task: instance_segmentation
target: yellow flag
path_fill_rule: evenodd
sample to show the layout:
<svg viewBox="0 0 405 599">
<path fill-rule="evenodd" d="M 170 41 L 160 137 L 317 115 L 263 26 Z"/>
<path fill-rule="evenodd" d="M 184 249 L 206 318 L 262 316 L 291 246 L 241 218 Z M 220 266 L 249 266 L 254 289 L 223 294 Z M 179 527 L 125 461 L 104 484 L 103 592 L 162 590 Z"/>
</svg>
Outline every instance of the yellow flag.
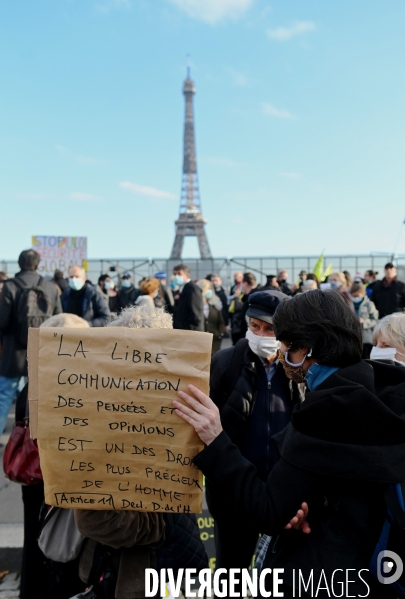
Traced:
<svg viewBox="0 0 405 599">
<path fill-rule="evenodd" d="M 328 276 L 333 273 L 333 267 L 332 263 L 330 263 L 325 270 L 323 274 L 322 282 L 323 281 L 325 281 Z"/>
<path fill-rule="evenodd" d="M 322 280 L 323 262 L 324 257 L 324 253 L 322 252 L 317 261 L 312 271 L 317 277 L 320 282 Z"/>
</svg>

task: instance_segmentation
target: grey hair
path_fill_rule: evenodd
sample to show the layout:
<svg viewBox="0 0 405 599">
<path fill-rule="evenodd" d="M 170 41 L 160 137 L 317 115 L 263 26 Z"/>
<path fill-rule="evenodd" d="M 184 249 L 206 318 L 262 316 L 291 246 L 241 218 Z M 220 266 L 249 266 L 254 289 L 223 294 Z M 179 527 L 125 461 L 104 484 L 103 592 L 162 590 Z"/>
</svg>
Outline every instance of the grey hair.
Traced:
<svg viewBox="0 0 405 599">
<path fill-rule="evenodd" d="M 40 328 L 45 327 L 53 327 L 76 328 L 89 328 L 90 326 L 88 322 L 82 318 L 74 314 L 66 313 L 61 313 L 53 316 L 49 318 L 40 325 Z"/>
<path fill-rule="evenodd" d="M 375 345 L 378 343 L 379 337 L 383 334 L 387 342 L 389 342 L 391 347 L 398 349 L 399 348 L 405 348 L 405 313 L 393 313 L 393 314 L 383 317 L 376 325 L 373 332 L 373 344 Z"/>
<path fill-rule="evenodd" d="M 158 308 L 153 305 L 144 303 L 136 306 L 130 306 L 122 310 L 107 326 L 111 326 L 131 328 L 137 328 L 172 329 L 173 325 L 172 316 L 166 312 L 163 308 Z"/>
</svg>

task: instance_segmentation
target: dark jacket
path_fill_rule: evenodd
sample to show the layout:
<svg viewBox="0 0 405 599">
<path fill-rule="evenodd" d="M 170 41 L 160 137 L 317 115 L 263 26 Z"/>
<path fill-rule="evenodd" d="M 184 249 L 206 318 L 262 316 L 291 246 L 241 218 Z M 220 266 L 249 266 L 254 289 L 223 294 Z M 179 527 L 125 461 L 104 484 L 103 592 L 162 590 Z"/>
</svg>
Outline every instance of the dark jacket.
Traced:
<svg viewBox="0 0 405 599">
<path fill-rule="evenodd" d="M 225 331 L 226 326 L 223 318 L 222 311 L 213 305 L 209 304 L 209 311 L 208 316 L 205 320 L 205 331 L 209 333 L 213 334 L 213 341 L 212 352 L 213 354 L 219 351 L 221 344 L 222 337 Z"/>
<path fill-rule="evenodd" d="M 109 310 L 107 298 L 87 281 L 86 283 L 80 310 L 73 312 L 88 322 L 91 327 L 101 327 L 106 325 L 110 320 L 111 315 Z M 69 288 L 63 292 L 61 299 L 62 305 L 64 313 L 72 313 L 71 306 L 71 294 L 76 293 Z"/>
<path fill-rule="evenodd" d="M 379 313 L 379 317 L 380 319 L 387 315 L 397 312 L 403 311 L 405 307 L 405 284 L 401 281 L 395 280 L 387 287 L 384 286 L 385 277 L 383 280 L 374 282 L 373 290 L 370 298 L 374 303 Z"/>
<path fill-rule="evenodd" d="M 3 333 L 2 348 L 2 354 L 0 362 L 0 375 L 12 378 L 23 376 L 27 376 L 27 348 L 20 345 L 16 337 L 16 321 L 15 306 L 17 297 L 20 292 L 20 288 L 13 282 L 13 278 L 4 282 L 2 297 L 0 307 L 0 332 Z M 61 313 L 62 309 L 58 291 L 56 286 L 52 282 L 44 281 L 44 286 L 45 294 L 50 304 L 50 308 L 53 315 Z M 20 271 L 14 276 L 23 281 L 27 287 L 33 287 L 37 285 L 40 279 L 40 275 L 34 271 Z"/>
<path fill-rule="evenodd" d="M 222 314 L 225 325 L 227 325 L 229 320 L 229 316 L 228 309 L 229 308 L 227 295 L 223 287 L 221 286 L 215 286 L 215 292 L 216 294 L 219 298 L 222 304 Z"/>
<path fill-rule="evenodd" d="M 77 526 L 82 535 L 88 538 L 81 554 L 79 575 L 84 582 L 88 582 L 93 564 L 95 550 L 97 542 L 107 545 L 115 549 L 121 549 L 115 597 L 119 599 L 135 599 L 145 597 L 145 568 L 156 568 L 156 559 L 155 550 L 164 543 L 165 523 L 163 514 L 131 511 L 119 511 L 75 510 L 75 518 Z"/>
<path fill-rule="evenodd" d="M 159 284 L 158 295 L 154 299 L 154 303 L 156 307 L 164 308 L 168 313 L 173 314 L 174 308 L 174 301 L 173 294 L 171 288 L 167 285 L 162 285 L 161 283 Z"/>
<path fill-rule="evenodd" d="M 185 284 L 182 290 L 175 309 L 174 318 L 174 328 L 186 330 L 204 331 L 205 326 L 204 326 L 203 303 L 202 294 L 200 289 L 194 282 L 190 281 Z"/>
<path fill-rule="evenodd" d="M 120 308 L 123 309 L 128 306 L 132 306 L 136 304 L 135 303 L 140 294 L 140 289 L 136 289 L 133 284 L 131 287 L 127 288 L 122 287 L 118 292 L 118 296 Z"/>
<path fill-rule="evenodd" d="M 210 396 L 220 410 L 222 426 L 232 442 L 236 444 L 242 454 L 252 459 L 257 458 L 257 465 L 262 468 L 265 479 L 269 470 L 266 464 L 275 460 L 271 436 L 283 430 L 289 421 L 294 405 L 300 402 L 299 388 L 285 376 L 282 365 L 278 363 L 269 387 L 266 373 L 260 358 L 252 352 L 246 339 L 238 341 L 237 346 L 219 351 L 212 359 L 210 378 Z M 221 497 L 207 480 L 207 498 L 209 509 L 215 518 L 225 515 L 228 509 Z M 233 387 L 229 389 L 227 384 L 232 384 L 229 369 L 238 368 L 239 374 Z M 235 351 L 242 352 L 240 365 L 231 363 Z M 250 420 L 255 412 L 254 423 Z M 264 427 L 260 427 L 260 421 L 264 423 Z M 252 443 L 252 436 L 256 440 Z M 252 430 L 251 425 L 257 430 Z M 260 420 L 256 420 L 256 414 Z"/>
<path fill-rule="evenodd" d="M 332 571 L 336 569 L 368 569 L 371 557 L 380 534 L 386 511 L 383 494 L 388 484 L 405 481 L 405 368 L 371 360 L 340 369 L 330 376 L 313 392 L 307 392 L 305 401 L 294 409 L 291 423 L 276 441 L 281 454 L 279 462 L 275 465 L 266 482 L 259 479 L 254 467 L 242 457 L 238 449 L 223 432 L 193 460 L 218 492 L 223 494 L 230 507 L 234 505 L 254 519 L 262 532 L 274 536 L 264 562 L 264 568 L 281 567 L 285 569 L 283 576 L 284 583 L 291 588 L 292 569 L 300 568 L 307 581 L 311 568 L 318 579 L 323 569 L 330 587 Z M 308 521 L 312 530 L 311 534 L 284 530 L 284 526 L 295 514 L 304 500 L 309 504 Z M 354 572 L 355 583 L 350 586 L 352 596 L 372 596 Z M 318 597 L 330 596 L 321 592 Z M 368 573 L 362 572 L 366 581 Z M 287 592 L 284 597 L 294 596 Z"/>
</svg>

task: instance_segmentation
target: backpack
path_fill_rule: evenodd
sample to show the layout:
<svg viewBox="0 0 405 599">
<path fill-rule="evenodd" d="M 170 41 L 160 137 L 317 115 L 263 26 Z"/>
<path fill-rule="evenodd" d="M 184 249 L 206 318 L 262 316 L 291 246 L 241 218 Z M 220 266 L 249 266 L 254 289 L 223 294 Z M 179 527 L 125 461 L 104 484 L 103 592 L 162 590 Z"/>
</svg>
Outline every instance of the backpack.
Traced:
<svg viewBox="0 0 405 599">
<path fill-rule="evenodd" d="M 389 485 L 384 494 L 387 510 L 386 516 L 381 533 L 380 537 L 375 548 L 369 567 L 371 575 L 381 583 L 385 585 L 389 585 L 396 597 L 405 598 L 405 575 L 404 571 L 405 555 L 405 510 L 404 506 L 405 488 L 405 484 L 401 483 Z"/>
<path fill-rule="evenodd" d="M 15 305 L 16 324 L 15 329 L 17 341 L 22 347 L 26 348 L 28 340 L 28 328 L 37 328 L 52 315 L 53 309 L 45 291 L 45 281 L 41 276 L 37 285 L 29 288 L 22 279 L 16 277 L 12 280 L 19 290 L 16 298 Z"/>
</svg>

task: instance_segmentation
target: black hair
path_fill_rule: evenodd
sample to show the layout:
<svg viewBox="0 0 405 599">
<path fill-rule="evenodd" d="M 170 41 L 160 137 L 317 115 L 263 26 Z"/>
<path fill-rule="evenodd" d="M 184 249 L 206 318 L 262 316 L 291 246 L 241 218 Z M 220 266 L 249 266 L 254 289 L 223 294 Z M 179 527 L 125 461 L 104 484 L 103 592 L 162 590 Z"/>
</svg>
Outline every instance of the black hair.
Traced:
<svg viewBox="0 0 405 599">
<path fill-rule="evenodd" d="M 30 271 L 36 271 L 39 265 L 41 259 L 39 254 L 33 249 L 28 249 L 30 250 L 25 250 L 21 252 L 18 259 L 18 263 L 21 270 Z"/>
<path fill-rule="evenodd" d="M 391 262 L 387 262 L 389 263 L 385 264 L 384 269 L 390 269 L 395 268 L 395 265 Z"/>
<path fill-rule="evenodd" d="M 245 272 L 243 275 L 243 282 L 247 283 L 251 286 L 253 287 L 256 283 L 256 278 L 254 274 L 250 272 Z"/>
<path fill-rule="evenodd" d="M 378 275 L 378 271 L 376 271 L 369 269 L 371 270 L 367 270 L 366 273 L 367 274 L 370 276 L 372 276 L 376 277 Z"/>
<path fill-rule="evenodd" d="M 173 267 L 173 271 L 182 271 L 186 274 L 188 275 L 190 274 L 190 270 L 188 266 L 184 264 L 181 263 Z"/>
<path fill-rule="evenodd" d="M 98 284 L 101 285 L 99 284 L 105 281 L 111 277 L 107 274 L 104 274 L 102 275 L 98 278 Z"/>
<path fill-rule="evenodd" d="M 304 348 L 312 349 L 312 355 L 319 363 L 337 367 L 345 367 L 357 363 L 361 360 L 363 347 L 361 326 L 358 318 L 349 306 L 343 295 L 335 290 L 312 290 L 311 292 L 297 295 L 289 301 L 285 301 L 279 304 L 273 317 L 274 327 L 277 339 L 283 342 L 293 351 Z"/>
</svg>

